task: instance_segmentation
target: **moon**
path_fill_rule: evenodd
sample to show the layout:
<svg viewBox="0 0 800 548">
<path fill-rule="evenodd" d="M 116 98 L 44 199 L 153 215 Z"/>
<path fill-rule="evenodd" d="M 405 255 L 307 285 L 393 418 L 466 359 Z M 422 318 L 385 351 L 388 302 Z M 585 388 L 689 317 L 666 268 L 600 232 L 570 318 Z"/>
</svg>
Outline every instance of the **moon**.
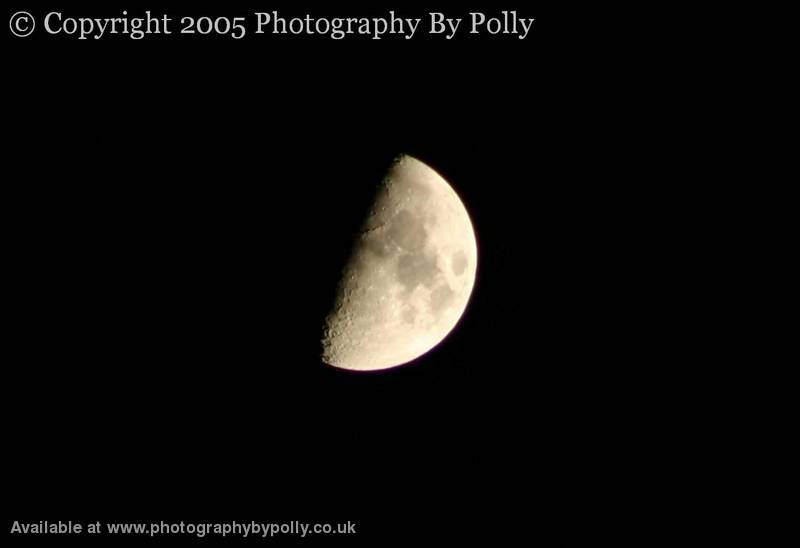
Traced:
<svg viewBox="0 0 800 548">
<path fill-rule="evenodd" d="M 421 161 L 408 155 L 402 155 L 395 159 L 382 183 L 343 272 L 333 309 L 326 317 L 322 343 L 322 360 L 332 366 L 349 370 L 366 371 L 386 369 L 404 364 L 424 354 L 440 343 L 455 326 L 465 310 L 475 282 L 477 263 L 477 245 L 472 223 L 462 202 L 452 187 L 437 172 Z"/>
</svg>

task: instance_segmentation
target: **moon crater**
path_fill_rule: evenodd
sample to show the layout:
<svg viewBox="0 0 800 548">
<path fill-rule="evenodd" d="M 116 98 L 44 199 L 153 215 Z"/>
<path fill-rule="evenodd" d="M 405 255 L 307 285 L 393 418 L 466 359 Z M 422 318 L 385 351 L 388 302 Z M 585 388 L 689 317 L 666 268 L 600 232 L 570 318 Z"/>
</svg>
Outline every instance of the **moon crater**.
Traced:
<svg viewBox="0 0 800 548">
<path fill-rule="evenodd" d="M 462 275 L 467 267 L 468 261 L 465 254 L 463 250 L 459 250 L 459 251 L 452 255 L 452 267 L 453 273 L 457 276 Z"/>
</svg>

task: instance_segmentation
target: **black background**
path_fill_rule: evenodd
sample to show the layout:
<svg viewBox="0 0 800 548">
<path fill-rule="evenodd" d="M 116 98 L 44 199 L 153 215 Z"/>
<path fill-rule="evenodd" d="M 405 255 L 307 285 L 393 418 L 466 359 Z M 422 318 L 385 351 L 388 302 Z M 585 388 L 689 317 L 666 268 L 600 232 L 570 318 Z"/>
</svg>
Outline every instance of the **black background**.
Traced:
<svg viewBox="0 0 800 548">
<path fill-rule="evenodd" d="M 462 34 L 452 41 L 420 35 L 409 41 L 251 36 L 241 41 L 215 37 L 112 38 L 82 41 L 43 35 L 19 39 L 6 32 L 5 124 L 8 146 L 2 195 L 10 342 L 3 384 L 6 519 L 36 521 L 356 521 L 359 534 L 345 544 L 481 540 L 491 545 L 520 540 L 543 546 L 568 546 L 583 528 L 591 475 L 602 449 L 589 440 L 598 386 L 595 302 L 605 265 L 592 239 L 596 186 L 586 140 L 597 138 L 585 106 L 603 85 L 586 74 L 588 39 L 580 40 L 578 13 L 555 13 L 537 5 L 505 5 L 537 20 L 528 38 Z M 373 374 L 354 374 L 327 367 L 319 361 L 319 334 L 350 244 L 389 161 L 403 151 L 435 167 L 459 192 L 475 224 L 479 250 L 478 279 L 468 309 L 456 329 L 437 348 L 405 367 Z M 299 15 L 384 15 L 390 8 L 405 16 L 421 16 L 437 7 L 270 5 L 252 7 Z M 115 16 L 123 7 L 20 6 L 39 18 L 53 8 L 73 16 Z M 179 15 L 246 15 L 250 6 L 146 8 Z M 472 8 L 437 6 L 451 16 L 464 16 Z M 335 544 L 331 537 L 282 543 Z M 145 538 L 104 539 L 94 541 L 141 544 Z M 152 542 L 196 541 L 164 537 Z M 474 6 L 489 15 L 500 9 Z"/>
</svg>

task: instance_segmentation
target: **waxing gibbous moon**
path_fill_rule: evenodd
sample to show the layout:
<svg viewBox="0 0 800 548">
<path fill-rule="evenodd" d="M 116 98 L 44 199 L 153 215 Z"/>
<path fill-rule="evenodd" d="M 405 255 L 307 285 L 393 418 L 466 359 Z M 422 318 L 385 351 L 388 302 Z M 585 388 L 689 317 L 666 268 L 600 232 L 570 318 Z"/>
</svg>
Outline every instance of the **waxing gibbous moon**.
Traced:
<svg viewBox="0 0 800 548">
<path fill-rule="evenodd" d="M 324 362 L 335 367 L 362 371 L 386 369 L 407 363 L 432 349 L 455 327 L 465 309 L 475 282 L 477 259 L 477 247 L 474 231 L 465 207 L 452 187 L 433 169 L 413 157 L 402 155 L 394 161 L 380 187 L 373 205 L 359 235 L 340 282 L 334 307 L 326 319 L 322 345 Z"/>
</svg>

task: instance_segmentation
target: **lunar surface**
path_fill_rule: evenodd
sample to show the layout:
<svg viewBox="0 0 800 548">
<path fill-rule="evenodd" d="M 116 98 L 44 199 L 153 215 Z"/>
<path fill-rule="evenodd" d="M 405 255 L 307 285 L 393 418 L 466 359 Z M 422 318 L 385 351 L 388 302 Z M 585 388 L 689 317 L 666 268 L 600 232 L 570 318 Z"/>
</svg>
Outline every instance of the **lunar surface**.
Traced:
<svg viewBox="0 0 800 548">
<path fill-rule="evenodd" d="M 344 270 L 333 309 L 325 320 L 322 361 L 332 366 L 353 370 L 380 370 L 407 363 L 432 349 L 454 328 L 464 311 L 474 285 L 477 262 L 477 247 L 474 231 L 465 207 L 454 190 L 438 173 L 416 158 L 405 155 L 396 159 L 386 175 Z"/>
</svg>

